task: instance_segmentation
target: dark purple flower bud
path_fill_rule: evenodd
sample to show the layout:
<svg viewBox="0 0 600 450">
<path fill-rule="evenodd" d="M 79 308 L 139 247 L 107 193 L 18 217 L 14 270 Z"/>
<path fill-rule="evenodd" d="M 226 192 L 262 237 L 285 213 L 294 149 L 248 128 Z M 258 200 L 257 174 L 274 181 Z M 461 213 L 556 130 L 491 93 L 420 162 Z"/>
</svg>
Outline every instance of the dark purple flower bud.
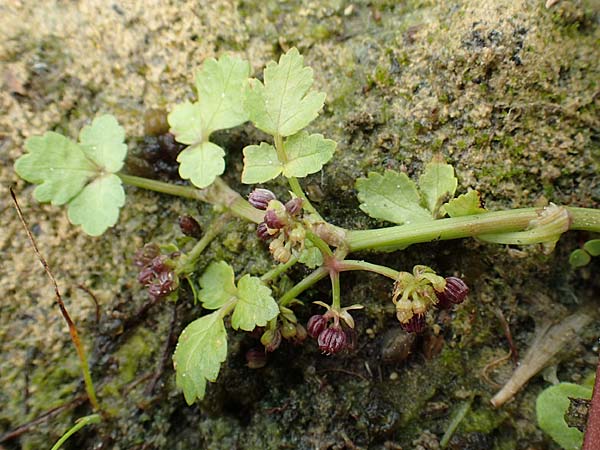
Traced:
<svg viewBox="0 0 600 450">
<path fill-rule="evenodd" d="M 200 238 L 201 234 L 201 228 L 199 224 L 193 217 L 188 215 L 178 217 L 178 223 L 181 230 L 184 235 L 195 238 Z"/>
<path fill-rule="evenodd" d="M 308 335 L 313 338 L 317 338 L 327 327 L 328 323 L 328 319 L 321 315 L 314 315 L 309 318 L 307 325 L 307 329 Z"/>
<path fill-rule="evenodd" d="M 275 210 L 273 210 L 269 209 L 268 211 L 267 209 L 265 216 L 264 215 L 264 220 L 267 226 L 272 229 L 280 229 L 284 227 L 285 226 L 285 222 L 279 216 Z"/>
<path fill-rule="evenodd" d="M 249 194 L 248 199 L 249 203 L 256 208 L 262 210 L 266 210 L 268 205 L 269 201 L 277 199 L 274 193 L 268 189 L 256 188 Z"/>
<path fill-rule="evenodd" d="M 247 367 L 251 369 L 257 369 L 261 368 L 265 366 L 267 361 L 267 356 L 264 348 L 252 348 L 247 351 L 245 355 L 247 363 Z"/>
<path fill-rule="evenodd" d="M 134 257 L 134 265 L 138 267 L 144 267 L 148 265 L 152 260 L 160 254 L 160 249 L 158 245 L 154 243 L 149 243 L 137 251 Z"/>
<path fill-rule="evenodd" d="M 302 209 L 303 200 L 300 198 L 296 198 L 289 200 L 285 205 L 287 212 L 293 216 L 297 215 Z"/>
<path fill-rule="evenodd" d="M 148 288 L 148 292 L 151 298 L 155 300 L 162 298 L 166 296 L 175 290 L 176 286 L 176 278 L 174 273 L 170 271 L 165 271 L 157 274 L 156 279 L 150 284 Z"/>
<path fill-rule="evenodd" d="M 440 309 L 449 309 L 453 305 L 462 303 L 465 299 L 469 292 L 469 289 L 465 282 L 461 279 L 456 277 L 446 277 L 446 285 L 443 292 L 435 292 L 439 302 L 435 305 Z"/>
<path fill-rule="evenodd" d="M 425 314 L 414 314 L 409 321 L 405 323 L 401 323 L 401 326 L 404 331 L 411 333 L 418 333 L 422 332 L 425 326 Z"/>
<path fill-rule="evenodd" d="M 150 262 L 149 266 L 152 270 L 158 274 L 159 273 L 170 269 L 165 264 L 167 258 L 165 255 L 161 255 L 156 257 Z"/>
<path fill-rule="evenodd" d="M 329 355 L 337 353 L 342 350 L 346 347 L 347 339 L 346 333 L 342 329 L 339 325 L 327 328 L 320 333 L 318 337 L 318 341 L 319 349 L 324 353 Z"/>
<path fill-rule="evenodd" d="M 144 267 L 140 272 L 138 276 L 138 281 L 143 285 L 147 285 L 151 283 L 156 277 L 156 273 L 153 271 L 151 267 Z"/>
<path fill-rule="evenodd" d="M 269 233 L 267 225 L 265 222 L 261 222 L 261 223 L 257 225 L 256 233 L 259 238 L 264 241 L 266 241 L 270 238 L 272 237 Z"/>
</svg>

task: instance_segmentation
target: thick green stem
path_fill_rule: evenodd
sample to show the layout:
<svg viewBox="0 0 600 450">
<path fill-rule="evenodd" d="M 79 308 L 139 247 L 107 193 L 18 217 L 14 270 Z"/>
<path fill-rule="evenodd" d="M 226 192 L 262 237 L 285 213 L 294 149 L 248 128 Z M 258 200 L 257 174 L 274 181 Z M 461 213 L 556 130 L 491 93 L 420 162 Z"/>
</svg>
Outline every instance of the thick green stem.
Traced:
<svg viewBox="0 0 600 450">
<path fill-rule="evenodd" d="M 385 276 L 394 280 L 397 280 L 400 272 L 397 271 L 388 267 L 370 263 L 365 261 L 357 260 L 345 260 L 338 263 L 337 268 L 340 272 L 347 271 L 353 271 L 357 270 L 368 271 L 376 273 Z"/>
<path fill-rule="evenodd" d="M 293 301 L 296 297 L 322 279 L 329 274 L 328 269 L 324 267 L 320 267 L 314 271 L 308 276 L 294 286 L 281 297 L 279 301 L 280 306 L 286 306 Z"/>
<path fill-rule="evenodd" d="M 199 189 L 188 186 L 182 186 L 150 179 L 119 173 L 118 175 L 124 183 L 134 186 L 162 193 L 201 201 L 225 208 L 235 215 L 246 220 L 256 223 L 262 222 L 264 217 L 264 212 L 257 209 L 252 206 L 235 191 L 228 186 L 222 179 L 216 178 L 212 185 L 204 189 Z"/>
<path fill-rule="evenodd" d="M 404 248 L 412 244 L 440 240 L 454 239 L 488 234 L 513 232 L 526 230 L 530 225 L 532 221 L 539 219 L 541 209 L 534 208 L 492 212 L 462 217 L 442 219 L 428 222 L 377 229 L 349 231 L 346 234 L 346 242 L 351 252 L 366 249 L 387 251 Z M 600 210 L 567 207 L 571 222 L 569 228 L 574 229 L 600 232 Z"/>
</svg>

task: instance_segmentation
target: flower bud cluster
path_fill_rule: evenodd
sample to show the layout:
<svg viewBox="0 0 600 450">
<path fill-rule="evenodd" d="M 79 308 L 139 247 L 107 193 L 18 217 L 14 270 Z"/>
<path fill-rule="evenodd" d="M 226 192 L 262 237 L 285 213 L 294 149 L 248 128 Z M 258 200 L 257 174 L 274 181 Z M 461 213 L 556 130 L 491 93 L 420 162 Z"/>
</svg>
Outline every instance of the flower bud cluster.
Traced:
<svg viewBox="0 0 600 450">
<path fill-rule="evenodd" d="M 156 244 L 147 244 L 137 253 L 134 259 L 134 264 L 141 268 L 138 279 L 141 284 L 147 287 L 149 295 L 152 300 L 157 300 L 165 297 L 176 290 L 178 286 L 178 278 L 173 269 L 174 267 L 173 262 L 165 255 L 160 254 L 160 250 Z"/>
<path fill-rule="evenodd" d="M 307 332 L 309 336 L 316 340 L 320 350 L 324 353 L 328 355 L 336 354 L 345 349 L 350 349 L 354 347 L 354 320 L 348 311 L 354 309 L 361 309 L 362 305 L 353 305 L 340 310 L 336 310 L 321 302 L 314 302 L 320 305 L 326 307 L 327 311 L 324 315 L 315 315 L 311 316 L 307 324 Z M 342 324 L 345 324 L 346 330 Z"/>
<path fill-rule="evenodd" d="M 461 278 L 453 277 L 443 278 L 428 267 L 419 265 L 414 267 L 413 273 L 401 272 L 395 284 L 392 300 L 396 307 L 396 316 L 405 331 L 418 333 L 424 330 L 426 313 L 432 308 L 443 309 L 448 309 L 456 304 L 462 303 L 470 290 Z"/>
<path fill-rule="evenodd" d="M 284 204 L 277 199 L 274 193 L 267 189 L 257 188 L 250 193 L 248 199 L 251 205 L 258 209 L 265 210 L 264 221 L 257 225 L 257 236 L 264 241 L 270 241 L 269 249 L 274 259 L 279 262 L 284 263 L 290 259 L 294 251 L 300 251 L 304 248 L 305 230 L 300 220 L 302 211 L 302 199 L 298 198 L 293 198 Z"/>
<path fill-rule="evenodd" d="M 304 341 L 307 336 L 307 331 L 297 320 L 295 315 L 292 310 L 286 307 L 280 307 L 281 314 L 279 320 L 269 325 L 260 338 L 261 343 L 265 348 L 265 352 L 273 352 L 279 347 L 284 339 L 293 343 L 298 344 Z"/>
</svg>

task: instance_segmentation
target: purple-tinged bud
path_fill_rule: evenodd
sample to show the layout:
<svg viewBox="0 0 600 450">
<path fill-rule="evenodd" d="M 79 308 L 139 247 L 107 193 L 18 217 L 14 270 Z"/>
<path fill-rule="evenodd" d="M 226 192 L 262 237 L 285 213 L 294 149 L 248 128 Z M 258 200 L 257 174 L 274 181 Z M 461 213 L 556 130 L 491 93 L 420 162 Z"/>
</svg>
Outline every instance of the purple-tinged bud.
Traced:
<svg viewBox="0 0 600 450">
<path fill-rule="evenodd" d="M 140 272 L 138 276 L 138 282 L 145 286 L 150 284 L 156 277 L 156 273 L 153 271 L 151 267 L 144 267 Z"/>
<path fill-rule="evenodd" d="M 165 297 L 176 289 L 176 277 L 174 273 L 170 271 L 167 271 L 158 273 L 156 278 L 153 282 L 149 284 L 148 291 L 150 297 L 155 300 Z"/>
<path fill-rule="evenodd" d="M 154 243 L 149 243 L 137 251 L 134 257 L 134 262 L 135 266 L 140 267 L 144 267 L 148 265 L 152 260 L 160 254 L 160 249 L 158 245 Z"/>
<path fill-rule="evenodd" d="M 412 333 L 418 333 L 422 332 L 425 326 L 425 314 L 414 314 L 409 321 L 401 324 L 402 329 L 407 332 Z"/>
<path fill-rule="evenodd" d="M 296 198 L 289 200 L 285 205 L 287 212 L 293 216 L 295 216 L 302 210 L 303 200 L 300 198 Z"/>
<path fill-rule="evenodd" d="M 259 238 L 264 241 L 266 241 L 272 237 L 265 222 L 262 222 L 257 225 L 256 233 Z"/>
<path fill-rule="evenodd" d="M 167 258 L 166 255 L 162 255 L 155 257 L 150 263 L 148 267 L 149 267 L 157 273 L 164 272 L 165 270 L 169 270 L 165 263 Z"/>
<path fill-rule="evenodd" d="M 261 368 L 265 366 L 267 361 L 267 357 L 264 348 L 252 348 L 247 351 L 245 355 L 247 363 L 247 367 L 251 369 L 257 369 Z"/>
<path fill-rule="evenodd" d="M 346 347 L 347 339 L 346 333 L 342 329 L 339 325 L 327 328 L 320 333 L 318 337 L 318 341 L 319 349 L 324 353 L 329 355 L 337 353 L 342 350 Z"/>
<path fill-rule="evenodd" d="M 275 330 L 269 329 L 265 331 L 260 340 L 264 347 L 267 352 L 272 352 L 276 350 L 280 346 L 282 339 L 281 332 L 277 329 Z"/>
<path fill-rule="evenodd" d="M 436 305 L 438 309 L 450 309 L 453 305 L 462 303 L 465 299 L 469 292 L 469 289 L 465 282 L 461 279 L 456 277 L 446 277 L 446 285 L 443 292 L 436 292 L 436 294 L 438 301 Z"/>
<path fill-rule="evenodd" d="M 269 201 L 277 199 L 275 195 L 271 190 L 260 188 L 256 188 L 249 194 L 248 199 L 249 203 L 256 208 L 262 210 L 266 210 L 268 205 Z"/>
<path fill-rule="evenodd" d="M 307 329 L 308 335 L 312 337 L 312 338 L 316 338 L 326 329 L 328 324 L 328 320 L 322 315 L 314 315 L 309 318 L 307 325 Z"/>
<path fill-rule="evenodd" d="M 285 223 L 275 210 L 268 209 L 265 214 L 264 220 L 268 228 L 275 229 L 280 229 L 284 227 Z"/>
<path fill-rule="evenodd" d="M 178 222 L 180 228 L 183 234 L 190 237 L 196 238 L 200 238 L 201 234 L 202 234 L 200 225 L 193 217 L 188 215 L 184 215 L 179 217 Z"/>
</svg>

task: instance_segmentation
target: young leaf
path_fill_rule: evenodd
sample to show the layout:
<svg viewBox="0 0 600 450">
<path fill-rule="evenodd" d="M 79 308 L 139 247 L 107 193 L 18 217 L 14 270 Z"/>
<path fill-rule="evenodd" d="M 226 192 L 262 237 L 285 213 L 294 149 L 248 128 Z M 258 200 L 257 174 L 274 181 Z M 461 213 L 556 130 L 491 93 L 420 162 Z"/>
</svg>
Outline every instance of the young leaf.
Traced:
<svg viewBox="0 0 600 450">
<path fill-rule="evenodd" d="M 250 67 L 248 62 L 225 55 L 220 57 L 218 61 L 213 58 L 207 59 L 196 76 L 196 83 L 199 99 L 201 120 L 205 135 L 209 136 L 213 131 L 235 127 L 247 121 L 249 117 L 243 106 L 243 92 L 250 74 Z"/>
<path fill-rule="evenodd" d="M 259 278 L 246 274 L 238 282 L 238 300 L 231 318 L 232 327 L 236 330 L 240 328 L 246 331 L 251 331 L 257 326 L 265 326 L 267 322 L 275 317 L 279 314 L 279 307 L 271 295 L 271 290 L 261 282 Z"/>
<path fill-rule="evenodd" d="M 587 241 L 583 246 L 584 250 L 588 252 L 591 256 L 600 256 L 600 239 L 594 239 Z"/>
<path fill-rule="evenodd" d="M 221 363 L 227 358 L 227 338 L 221 311 L 216 311 L 192 322 L 184 329 L 179 338 L 173 358 L 176 375 L 176 386 L 183 390 L 186 402 L 190 405 L 196 400 L 204 398 L 207 381 L 216 381 L 220 368 Z"/>
<path fill-rule="evenodd" d="M 375 173 L 369 173 L 368 178 L 357 179 L 356 186 L 361 209 L 373 218 L 380 219 L 399 224 L 421 222 L 432 220 L 431 214 L 420 205 L 420 198 L 414 183 L 406 174 L 388 170 L 382 175 Z"/>
<path fill-rule="evenodd" d="M 453 199 L 442 206 L 443 210 L 451 217 L 457 217 L 478 214 L 486 212 L 486 211 L 481 205 L 480 195 L 478 191 L 472 190 L 464 194 L 463 194 L 458 197 Z"/>
<path fill-rule="evenodd" d="M 263 183 L 277 177 L 281 172 L 283 167 L 279 161 L 276 150 L 272 145 L 262 142 L 260 146 L 254 145 L 247 146 L 243 149 L 244 159 L 244 168 L 242 174 L 242 183 L 249 184 Z"/>
<path fill-rule="evenodd" d="M 313 134 L 309 136 L 307 132 L 303 131 L 288 137 L 284 143 L 284 150 L 288 161 L 284 164 L 283 173 L 286 177 L 302 177 L 319 171 L 325 163 L 331 159 L 337 145 L 335 141 L 329 139 L 325 139 L 322 134 Z"/>
<path fill-rule="evenodd" d="M 538 423 L 541 429 L 551 436 L 553 440 L 566 450 L 580 450 L 583 440 L 583 433 L 577 429 L 569 427 L 566 422 L 564 416 L 569 406 L 569 397 L 576 398 L 590 399 L 592 394 L 592 388 L 569 383 L 560 383 L 543 390 L 538 396 L 536 402 L 536 413 Z"/>
<path fill-rule="evenodd" d="M 196 186 L 200 188 L 204 188 L 210 185 L 214 181 L 216 177 L 222 174 L 225 170 L 224 151 L 221 147 L 208 141 L 204 141 L 186 148 L 178 155 L 177 160 L 180 164 L 179 171 L 181 178 L 190 180 Z"/>
<path fill-rule="evenodd" d="M 117 172 L 122 168 L 127 151 L 127 146 L 124 142 L 125 136 L 125 131 L 118 123 L 115 117 L 111 115 L 103 115 L 94 119 L 92 123 L 82 128 L 79 137 L 79 141 L 86 155 L 99 166 L 102 167 L 105 171 L 113 173 Z"/>
<path fill-rule="evenodd" d="M 202 110 L 198 102 L 192 103 L 186 101 L 183 103 L 177 104 L 169 114 L 167 118 L 170 128 L 171 133 L 174 135 L 176 140 L 182 144 L 191 145 L 199 143 L 203 140 L 208 137 L 204 132 L 202 122 Z"/>
<path fill-rule="evenodd" d="M 570 267 L 574 269 L 586 266 L 591 260 L 590 254 L 582 249 L 577 249 L 570 253 L 569 260 Z"/>
<path fill-rule="evenodd" d="M 443 162 L 440 158 L 436 158 L 426 165 L 425 170 L 419 179 L 419 189 L 423 196 L 427 207 L 435 219 L 443 216 L 440 212 L 440 208 L 443 202 L 451 199 L 454 195 L 457 185 L 457 180 L 454 174 L 454 170 L 452 166 Z"/>
<path fill-rule="evenodd" d="M 303 66 L 303 58 L 296 48 L 291 48 L 286 54 L 281 56 L 279 63 L 270 62 L 264 70 L 264 84 L 257 80 L 251 80 L 250 84 L 245 93 L 244 104 L 251 120 L 257 128 L 271 135 L 289 136 L 296 133 L 308 125 L 318 114 L 324 103 L 325 94 L 309 91 L 313 83 L 313 72 L 311 68 Z"/>
<path fill-rule="evenodd" d="M 202 288 L 198 294 L 198 296 L 204 308 L 209 309 L 218 309 L 233 297 L 237 296 L 237 290 L 235 286 L 233 267 L 223 261 L 211 263 L 199 279 L 199 283 Z"/>
<path fill-rule="evenodd" d="M 83 188 L 88 180 L 96 175 L 98 169 L 93 162 L 89 160 L 80 146 L 68 138 L 54 132 L 48 132 L 41 136 L 35 136 L 26 140 L 25 147 L 28 153 L 20 157 L 15 164 L 15 170 L 20 177 L 32 183 L 39 184 L 34 191 L 34 196 L 38 202 L 50 202 L 54 205 L 61 205 L 66 203 L 78 194 Z"/>
<path fill-rule="evenodd" d="M 318 248 L 314 247 L 306 248 L 303 250 L 298 259 L 299 262 L 305 265 L 310 269 L 313 269 L 322 265 L 323 263 L 323 256 L 321 252 Z"/>
<path fill-rule="evenodd" d="M 68 217 L 70 222 L 75 225 L 81 225 L 84 231 L 91 236 L 98 236 L 102 234 L 117 222 L 120 208 L 125 204 L 125 193 L 118 175 L 108 174 L 107 175 L 97 178 L 83 188 L 83 189 L 74 199 L 69 202 L 68 211 Z"/>
</svg>

